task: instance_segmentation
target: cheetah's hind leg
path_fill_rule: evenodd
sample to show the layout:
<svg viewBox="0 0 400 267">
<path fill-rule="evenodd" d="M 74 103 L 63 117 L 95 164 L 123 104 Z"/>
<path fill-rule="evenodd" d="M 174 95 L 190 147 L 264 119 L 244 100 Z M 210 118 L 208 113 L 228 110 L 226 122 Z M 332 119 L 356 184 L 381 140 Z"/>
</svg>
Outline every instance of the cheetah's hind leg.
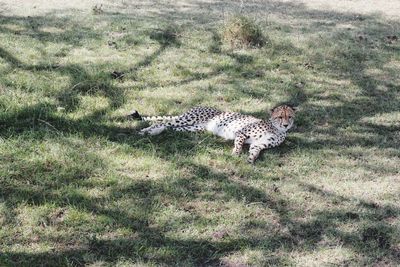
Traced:
<svg viewBox="0 0 400 267">
<path fill-rule="evenodd" d="M 204 125 L 187 125 L 185 126 L 180 126 L 172 127 L 173 130 L 183 132 L 197 132 L 204 131 L 205 129 Z"/>
<path fill-rule="evenodd" d="M 139 131 L 139 134 L 142 135 L 148 134 L 151 135 L 157 135 L 164 131 L 167 128 L 165 124 L 159 123 L 161 124 L 156 124 L 149 127 L 143 129 Z"/>
</svg>

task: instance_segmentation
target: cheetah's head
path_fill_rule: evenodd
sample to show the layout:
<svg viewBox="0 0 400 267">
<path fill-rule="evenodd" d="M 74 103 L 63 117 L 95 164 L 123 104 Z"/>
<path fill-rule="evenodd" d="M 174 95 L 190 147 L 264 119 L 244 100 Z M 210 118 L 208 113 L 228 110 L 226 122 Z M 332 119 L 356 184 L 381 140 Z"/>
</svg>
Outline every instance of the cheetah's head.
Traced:
<svg viewBox="0 0 400 267">
<path fill-rule="evenodd" d="M 281 105 L 276 107 L 271 110 L 271 120 L 273 124 L 278 130 L 285 131 L 289 130 L 293 125 L 295 112 L 297 111 L 297 108 L 292 106 L 286 105 Z"/>
</svg>

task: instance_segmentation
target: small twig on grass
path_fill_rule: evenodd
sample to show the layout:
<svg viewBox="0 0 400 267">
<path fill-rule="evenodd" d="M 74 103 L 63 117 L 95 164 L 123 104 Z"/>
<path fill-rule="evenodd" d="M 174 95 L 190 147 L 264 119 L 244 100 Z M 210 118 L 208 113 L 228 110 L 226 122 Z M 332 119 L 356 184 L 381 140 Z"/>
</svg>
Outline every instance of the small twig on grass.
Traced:
<svg viewBox="0 0 400 267">
<path fill-rule="evenodd" d="M 260 204 L 264 204 L 264 202 L 250 202 L 252 203 L 248 203 L 246 206 L 256 205 Z"/>
<path fill-rule="evenodd" d="M 70 88 L 70 90 L 72 90 L 76 88 L 78 86 L 84 82 L 79 82 L 77 83 Z"/>
<path fill-rule="evenodd" d="M 209 138 L 209 136 L 207 136 L 201 140 L 197 143 L 190 149 L 187 151 L 192 151 L 196 148 L 202 143 L 206 140 L 210 139 Z"/>
<path fill-rule="evenodd" d="M 48 122 L 41 119 L 38 119 L 38 121 L 43 123 L 50 127 L 57 132 L 60 133 L 60 131 L 58 129 Z"/>
</svg>

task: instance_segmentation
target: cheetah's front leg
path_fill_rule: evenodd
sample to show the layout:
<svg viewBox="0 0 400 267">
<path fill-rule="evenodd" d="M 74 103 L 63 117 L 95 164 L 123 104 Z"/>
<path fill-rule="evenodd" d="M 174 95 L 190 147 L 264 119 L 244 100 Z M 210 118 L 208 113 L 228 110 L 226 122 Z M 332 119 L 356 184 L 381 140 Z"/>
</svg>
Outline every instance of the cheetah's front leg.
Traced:
<svg viewBox="0 0 400 267">
<path fill-rule="evenodd" d="M 271 146 L 268 144 L 256 144 L 258 145 L 252 144 L 249 149 L 249 155 L 247 161 L 252 164 L 253 164 L 258 157 L 259 157 L 259 155 L 262 150 L 267 148 Z"/>
</svg>

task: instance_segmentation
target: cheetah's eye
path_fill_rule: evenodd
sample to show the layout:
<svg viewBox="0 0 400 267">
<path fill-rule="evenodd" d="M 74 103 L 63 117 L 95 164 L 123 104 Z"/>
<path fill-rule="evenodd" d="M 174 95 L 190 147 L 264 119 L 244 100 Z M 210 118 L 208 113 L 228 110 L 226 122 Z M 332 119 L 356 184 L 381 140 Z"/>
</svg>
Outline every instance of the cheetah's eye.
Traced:
<svg viewBox="0 0 400 267">
<path fill-rule="evenodd" d="M 277 117 L 280 119 L 283 119 L 283 117 L 281 116 Z"/>
<path fill-rule="evenodd" d="M 288 119 L 292 119 L 293 117 L 292 116 L 288 116 Z"/>
</svg>

